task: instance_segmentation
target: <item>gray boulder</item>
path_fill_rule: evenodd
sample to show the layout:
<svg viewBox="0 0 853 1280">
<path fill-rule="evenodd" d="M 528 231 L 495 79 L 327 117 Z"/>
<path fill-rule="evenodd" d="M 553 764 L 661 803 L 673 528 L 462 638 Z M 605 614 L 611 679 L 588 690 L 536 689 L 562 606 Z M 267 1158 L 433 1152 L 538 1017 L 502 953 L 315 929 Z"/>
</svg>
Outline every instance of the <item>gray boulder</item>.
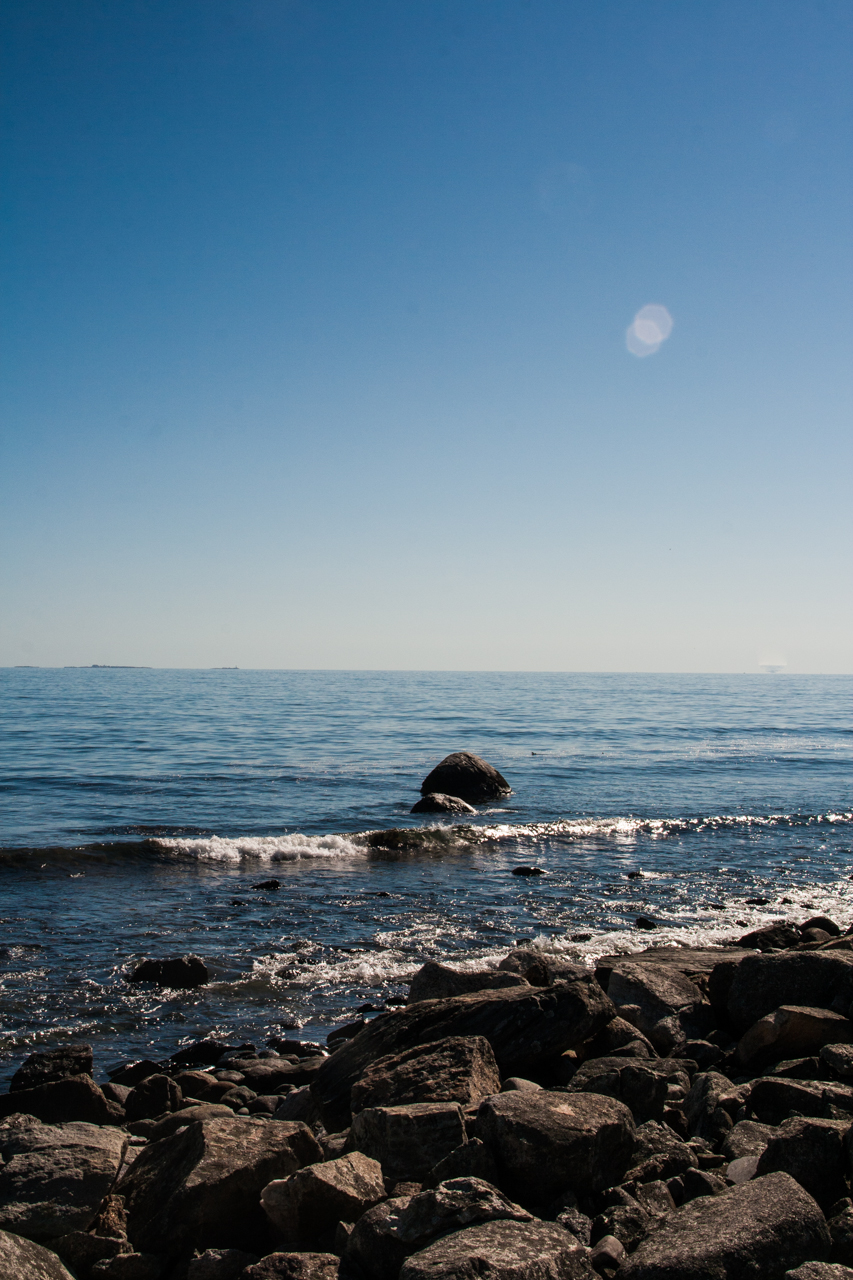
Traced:
<svg viewBox="0 0 853 1280">
<path fill-rule="evenodd" d="M 109 1259 L 104 1259 L 94 1264 L 90 1271 L 90 1280 L 161 1280 L 164 1271 L 163 1262 L 159 1255 L 132 1252 L 118 1255 Z"/>
<path fill-rule="evenodd" d="M 0 1275 L 6 1280 L 75 1280 L 55 1253 L 27 1239 L 22 1238 L 13 1233 L 0 1230 Z"/>
<path fill-rule="evenodd" d="M 734 1028 L 742 1034 L 757 1021 L 784 1005 L 798 1005 L 829 1009 L 846 1013 L 853 999 L 853 952 L 797 951 L 746 956 L 734 969 L 727 999 L 728 1014 Z"/>
<path fill-rule="evenodd" d="M 188 956 L 159 959 L 148 958 L 138 963 L 127 976 L 127 981 L 132 984 L 146 983 L 150 982 L 158 986 L 176 989 L 191 989 L 206 984 L 209 979 L 209 972 L 201 957 L 189 955 Z"/>
<path fill-rule="evenodd" d="M 778 1172 L 787 1173 L 821 1204 L 827 1206 L 846 1194 L 845 1176 L 848 1171 L 848 1160 L 845 1140 L 850 1128 L 850 1120 L 844 1121 L 813 1118 L 792 1118 L 783 1122 L 773 1133 L 760 1157 L 757 1170 L 758 1176 Z"/>
<path fill-rule="evenodd" d="M 710 1004 L 697 985 L 677 970 L 667 965 L 656 966 L 650 963 L 636 964 L 626 961 L 613 969 L 606 989 L 621 1017 L 635 1026 L 663 1054 L 670 1054 L 682 1048 L 689 1037 L 702 1034 L 713 1026 L 713 1017 Z"/>
<path fill-rule="evenodd" d="M 853 1025 L 847 1017 L 826 1009 L 805 1006 L 783 1005 L 755 1023 L 741 1037 L 737 1051 L 738 1060 L 745 1065 L 757 1059 L 792 1059 L 819 1052 L 826 1045 L 835 1046 L 853 1041 Z"/>
<path fill-rule="evenodd" d="M 337 1256 L 329 1253 L 304 1252 L 299 1253 L 276 1252 L 268 1255 L 255 1264 L 249 1266 L 239 1275 L 238 1280 L 336 1280 L 339 1270 L 339 1260 Z"/>
<path fill-rule="evenodd" d="M 657 1053 L 650 1041 L 631 1023 L 620 1017 L 615 1017 L 582 1047 L 587 1059 L 615 1056 L 624 1056 L 657 1059 Z"/>
<path fill-rule="evenodd" d="M 432 770 L 422 784 L 420 793 L 424 796 L 435 793 L 458 797 L 471 805 L 511 795 L 511 789 L 505 778 L 492 766 L 475 754 L 463 751 L 449 754 Z"/>
<path fill-rule="evenodd" d="M 402 1106 L 366 1108 L 354 1116 L 347 1144 L 347 1150 L 362 1152 L 381 1164 L 383 1173 L 392 1182 L 403 1180 L 422 1182 L 436 1164 L 467 1140 L 462 1110 L 457 1103 L 413 1103 Z"/>
<path fill-rule="evenodd" d="M 246 1268 L 260 1260 L 258 1256 L 241 1250 L 217 1249 L 205 1251 L 193 1257 L 187 1267 L 186 1280 L 238 1280 Z"/>
<path fill-rule="evenodd" d="M 13 1076 L 9 1087 L 11 1092 L 22 1089 L 29 1089 L 45 1084 L 52 1083 L 70 1076 L 86 1074 L 91 1076 L 93 1065 L 93 1050 L 89 1044 L 73 1044 L 51 1050 L 31 1054 Z"/>
<path fill-rule="evenodd" d="M 743 1280 L 781 1280 L 785 1271 L 808 1260 L 823 1260 L 829 1256 L 831 1238 L 819 1206 L 794 1180 L 784 1173 L 775 1173 L 740 1185 L 721 1195 L 696 1199 L 676 1210 L 623 1263 L 618 1280 Z"/>
<path fill-rule="evenodd" d="M 28 1116 L 14 1117 L 0 1125 L 0 1228 L 37 1241 L 44 1241 L 76 1231 L 84 1231 L 93 1223 L 103 1199 L 109 1193 L 118 1174 L 128 1142 L 127 1135 L 114 1128 L 101 1128 L 85 1123 L 46 1125 Z"/>
<path fill-rule="evenodd" d="M 457 1102 L 464 1106 L 477 1105 L 484 1098 L 501 1090 L 500 1074 L 489 1042 L 484 1037 L 451 1037 L 409 1050 L 401 1054 L 384 1057 L 371 1064 L 352 1088 L 351 1107 L 354 1114 L 367 1107 L 403 1105 L 418 1102 Z"/>
<path fill-rule="evenodd" d="M 483 1036 L 490 1044 L 501 1072 L 507 1075 L 524 1074 L 542 1060 L 561 1054 L 590 1037 L 614 1016 L 614 1007 L 591 973 L 580 972 L 570 980 L 547 988 L 524 987 L 514 990 L 475 993 L 446 1000 L 426 1001 L 377 1017 L 323 1063 L 311 1087 L 329 1132 L 345 1128 L 349 1120 L 351 1087 L 378 1058 L 452 1036 Z"/>
<path fill-rule="evenodd" d="M 431 792 L 424 795 L 422 799 L 413 805 L 410 812 L 415 813 L 429 813 L 476 814 L 475 808 L 459 797 L 438 792 Z"/>
<path fill-rule="evenodd" d="M 815 1262 L 805 1262 L 795 1269 L 785 1272 L 783 1280 L 853 1280 L 853 1269 L 837 1263 Z"/>
<path fill-rule="evenodd" d="M 424 1181 L 426 1186 L 435 1186 L 445 1181 L 460 1178 L 475 1178 L 496 1185 L 499 1177 L 496 1161 L 490 1149 L 479 1139 L 474 1137 L 453 1150 L 436 1165 Z"/>
<path fill-rule="evenodd" d="M 837 1079 L 848 1081 L 853 1080 L 853 1044 L 827 1044 L 820 1050 L 820 1058 L 822 1062 Z"/>
<path fill-rule="evenodd" d="M 166 1074 L 155 1074 L 147 1078 L 131 1089 L 125 1101 L 125 1117 L 127 1122 L 158 1117 L 166 1113 L 176 1111 L 182 1100 L 182 1091 L 179 1085 Z"/>
<path fill-rule="evenodd" d="M 722 1155 L 729 1161 L 751 1156 L 760 1156 L 766 1148 L 768 1142 L 777 1130 L 772 1126 L 753 1121 L 744 1120 L 737 1123 L 726 1135 L 721 1148 Z"/>
<path fill-rule="evenodd" d="M 124 1195 L 128 1216 L 128 1236 L 138 1250 L 174 1254 L 193 1249 L 222 1248 L 251 1249 L 265 1234 L 266 1220 L 260 1205 L 260 1193 L 271 1181 L 288 1176 L 302 1166 L 322 1160 L 322 1150 L 311 1132 L 302 1123 L 269 1121 L 233 1116 L 197 1122 L 143 1148 L 130 1168 L 122 1176 L 116 1189 Z"/>
<path fill-rule="evenodd" d="M 634 1059 L 625 1057 L 604 1057 L 586 1061 L 571 1080 L 571 1091 L 596 1093 L 615 1098 L 629 1107 L 636 1123 L 642 1123 L 651 1119 L 662 1120 L 666 1107 L 676 1093 L 683 1098 L 690 1089 L 690 1078 L 679 1062 L 665 1059 L 653 1060 Z"/>
<path fill-rule="evenodd" d="M 495 1221 L 474 1226 L 444 1237 L 407 1259 L 400 1272 L 400 1280 L 467 1280 L 485 1276 L 492 1280 L 597 1280 L 585 1250 L 567 1231 L 555 1223 Z"/>
<path fill-rule="evenodd" d="M 112 1124 L 121 1113 L 115 1105 L 110 1103 L 89 1075 L 79 1074 L 29 1088 L 21 1088 L 0 1098 L 0 1119 L 17 1114 L 33 1116 L 48 1124 L 80 1121 L 100 1125 Z"/>
<path fill-rule="evenodd" d="M 500 1172 L 502 1185 L 523 1203 L 540 1202 L 567 1191 L 584 1194 L 618 1183 L 631 1162 L 635 1141 L 635 1128 L 631 1112 L 624 1104 L 598 1094 L 515 1091 L 491 1097 L 480 1104 L 474 1132 L 492 1151 Z"/>
<path fill-rule="evenodd" d="M 411 1005 L 424 1000 L 443 999 L 475 992 L 528 986 L 527 980 L 519 974 L 499 970 L 459 971 L 434 961 L 427 961 L 413 977 L 410 987 L 407 1003 Z"/>
<path fill-rule="evenodd" d="M 307 1166 L 284 1179 L 271 1181 L 261 1192 L 261 1203 L 266 1214 L 282 1238 L 294 1245 L 333 1244 L 338 1221 L 355 1222 L 367 1210 L 386 1196 L 381 1166 L 378 1162 L 357 1151 L 335 1159 Z"/>
</svg>

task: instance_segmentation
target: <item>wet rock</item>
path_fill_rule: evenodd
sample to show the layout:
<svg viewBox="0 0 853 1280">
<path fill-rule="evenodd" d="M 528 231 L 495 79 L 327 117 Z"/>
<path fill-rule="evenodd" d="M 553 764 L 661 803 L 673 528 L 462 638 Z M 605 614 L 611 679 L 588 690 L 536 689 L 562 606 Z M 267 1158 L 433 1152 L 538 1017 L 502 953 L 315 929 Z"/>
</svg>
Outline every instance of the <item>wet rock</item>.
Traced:
<svg viewBox="0 0 853 1280">
<path fill-rule="evenodd" d="M 614 1016 L 613 1006 L 591 973 L 583 971 L 552 987 L 475 993 L 445 1000 L 425 1001 L 375 1018 L 362 1032 L 323 1063 L 311 1087 L 329 1131 L 347 1127 L 352 1086 L 378 1058 L 452 1036 L 483 1036 L 490 1044 L 502 1074 L 525 1074 L 527 1068 L 576 1046 L 589 1037 Z"/>
<path fill-rule="evenodd" d="M 134 1253 L 118 1255 L 111 1259 L 100 1261 L 93 1266 L 90 1273 L 91 1280 L 160 1280 L 163 1275 L 163 1262 L 156 1254 Z"/>
<path fill-rule="evenodd" d="M 158 986 L 176 989 L 189 989 L 204 985 L 210 980 L 207 967 L 200 957 L 190 955 L 181 957 L 172 957 L 164 959 L 145 959 L 135 966 L 127 977 L 127 981 L 132 984 L 146 983 L 150 982 Z"/>
<path fill-rule="evenodd" d="M 255 1264 L 248 1267 L 240 1274 L 238 1280 L 335 1280 L 339 1270 L 339 1260 L 336 1255 L 325 1253 L 294 1253 L 279 1252 L 268 1255 Z"/>
<path fill-rule="evenodd" d="M 407 1259 L 400 1272 L 400 1280 L 458 1280 L 464 1277 L 488 1276 L 490 1280 L 594 1280 L 594 1275 L 584 1250 L 569 1233 L 554 1223 L 489 1222 L 445 1236 Z"/>
<path fill-rule="evenodd" d="M 226 1042 L 211 1038 L 204 1038 L 175 1052 L 171 1057 L 172 1065 L 191 1067 L 215 1065 L 218 1060 L 231 1048 Z"/>
<path fill-rule="evenodd" d="M 745 1065 L 760 1057 L 785 1058 L 803 1056 L 818 1052 L 824 1046 L 853 1042 L 853 1025 L 847 1017 L 830 1010 L 805 1006 L 783 1005 L 752 1025 L 740 1039 L 737 1050 L 738 1061 Z"/>
<path fill-rule="evenodd" d="M 261 1192 L 261 1203 L 268 1217 L 282 1238 L 294 1244 L 333 1244 L 336 1225 L 340 1220 L 355 1222 L 365 1211 L 384 1198 L 386 1194 L 381 1166 L 378 1162 L 356 1151 L 337 1159 L 307 1166 L 284 1179 L 272 1181 Z"/>
<path fill-rule="evenodd" d="M 241 1084 L 251 1089 L 257 1094 L 271 1094 L 286 1085 L 300 1087 L 311 1082 L 319 1069 L 327 1059 L 327 1054 L 316 1054 L 309 1057 L 303 1057 L 298 1061 L 292 1062 L 280 1057 L 232 1060 L 232 1068 L 243 1077 Z M 352 1034 L 357 1033 L 365 1023 L 362 1019 Z M 330 1043 L 334 1043 L 335 1032 L 331 1032 L 329 1037 Z M 337 1028 L 340 1033 L 347 1028 Z"/>
<path fill-rule="evenodd" d="M 259 1203 L 262 1189 L 275 1179 L 287 1177 L 299 1168 L 322 1159 L 321 1147 L 303 1124 L 234 1117 L 197 1122 L 142 1149 L 131 1167 L 122 1175 L 117 1189 L 125 1198 L 131 1240 L 139 1251 L 160 1250 L 171 1255 L 195 1248 L 249 1248 L 265 1235 L 265 1219 Z"/>
<path fill-rule="evenodd" d="M 48 1124 L 80 1121 L 100 1125 L 111 1124 L 116 1117 L 115 1105 L 108 1102 L 103 1093 L 89 1075 L 81 1074 L 26 1089 L 21 1088 L 12 1093 L 0 1097 L 0 1119 L 17 1114 L 30 1115 Z"/>
<path fill-rule="evenodd" d="M 492 766 L 475 754 L 463 751 L 449 754 L 432 770 L 422 784 L 420 793 L 424 796 L 435 793 L 458 797 L 471 804 L 502 798 L 511 794 L 511 789 L 505 778 Z"/>
<path fill-rule="evenodd" d="M 676 1210 L 623 1263 L 619 1280 L 736 1280 L 749 1275 L 750 1280 L 780 1280 L 786 1270 L 808 1260 L 823 1260 L 829 1256 L 830 1240 L 826 1224 L 818 1205 L 794 1180 L 784 1173 L 774 1173 L 734 1188 L 722 1195 L 696 1199 Z"/>
<path fill-rule="evenodd" d="M 162 1073 L 164 1064 L 147 1059 L 129 1062 L 108 1071 L 110 1081 L 129 1088 L 133 1087 L 149 1076 Z"/>
<path fill-rule="evenodd" d="M 38 1244 L 9 1232 L 0 1230 L 0 1275 L 9 1280 L 75 1280 L 56 1254 Z"/>
<path fill-rule="evenodd" d="M 92 1074 L 93 1060 L 93 1051 L 91 1046 L 86 1044 L 76 1044 L 62 1047 L 44 1052 L 37 1052 L 30 1055 L 12 1077 L 9 1088 L 11 1092 L 23 1089 L 29 1089 L 61 1080 L 72 1076 Z"/>
<path fill-rule="evenodd" d="M 111 1189 L 118 1174 L 127 1145 L 127 1136 L 116 1128 L 101 1128 L 85 1123 L 47 1125 L 28 1117 L 14 1117 L 0 1125 L 0 1228 L 40 1242 L 90 1227 L 104 1198 Z"/>
<path fill-rule="evenodd" d="M 188 1264 L 186 1280 L 237 1280 L 248 1266 L 260 1261 L 259 1256 L 240 1250 L 224 1249 L 212 1249 L 196 1255 Z"/>
<path fill-rule="evenodd" d="M 157 1074 L 147 1078 L 130 1091 L 125 1102 L 125 1115 L 128 1122 L 156 1117 L 177 1110 L 182 1100 L 182 1091 L 179 1085 L 166 1074 Z"/>
<path fill-rule="evenodd" d="M 667 966 L 624 962 L 612 971 L 607 988 L 620 1016 L 638 1028 L 661 1054 L 669 1054 L 682 1047 L 690 1035 L 699 1034 L 710 1029 L 713 1021 L 709 1003 L 700 990 L 688 977 Z"/>
<path fill-rule="evenodd" d="M 368 1107 L 402 1105 L 417 1102 L 457 1102 L 464 1106 L 476 1105 L 485 1097 L 500 1091 L 500 1074 L 489 1042 L 482 1037 L 451 1037 L 395 1055 L 384 1057 L 371 1064 L 352 1088 L 351 1107 L 354 1114 Z"/>
<path fill-rule="evenodd" d="M 680 1089 L 684 1097 L 690 1088 L 690 1078 L 677 1062 L 669 1060 L 648 1061 L 616 1057 L 589 1060 L 578 1069 L 571 1082 L 572 1091 L 596 1093 L 615 1098 L 629 1107 L 636 1123 L 642 1123 L 650 1119 L 662 1120 L 673 1089 Z"/>
<path fill-rule="evenodd" d="M 358 1150 L 380 1163 L 385 1176 L 393 1181 L 405 1180 L 422 1181 L 437 1163 L 466 1141 L 465 1125 L 461 1109 L 457 1103 L 416 1103 L 402 1106 L 366 1108 L 354 1116 L 347 1145 L 347 1150 Z"/>
<path fill-rule="evenodd" d="M 763 952 L 774 950 L 779 950 L 796 947 L 801 940 L 800 931 L 795 926 L 782 924 L 764 927 L 750 932 L 742 936 L 738 941 L 738 946 L 745 948 L 754 948 Z"/>
<path fill-rule="evenodd" d="M 453 1150 L 434 1167 L 424 1181 L 427 1186 L 436 1186 L 440 1183 L 452 1179 L 469 1177 L 479 1179 L 496 1185 L 499 1177 L 497 1166 L 491 1150 L 479 1139 L 474 1137 Z"/>
<path fill-rule="evenodd" d="M 476 814 L 476 809 L 459 797 L 434 791 L 424 795 L 422 799 L 415 804 L 409 812 L 413 813 L 439 813 L 462 814 Z"/>
<path fill-rule="evenodd" d="M 498 971 L 520 974 L 533 986 L 549 986 L 562 982 L 572 982 L 588 971 L 584 967 L 560 954 L 527 947 L 518 946 L 498 964 Z"/>
<path fill-rule="evenodd" d="M 181 1072 L 173 1078 L 184 1096 L 193 1098 L 203 1103 L 217 1103 L 222 1096 L 229 1091 L 232 1086 L 230 1082 L 218 1080 L 210 1073 L 193 1070 Z"/>
<path fill-rule="evenodd" d="M 630 1111 L 620 1102 L 599 1095 L 556 1093 L 545 1090 L 533 1093 L 524 1091 L 500 1094 L 483 1101 L 477 1114 L 475 1134 L 491 1148 L 501 1174 L 501 1185 L 525 1204 L 533 1195 L 543 1200 L 569 1190 L 586 1194 L 619 1181 L 632 1159 L 636 1131 Z"/>
<path fill-rule="evenodd" d="M 537 866 L 527 865 L 521 865 L 512 869 L 511 874 L 516 876 L 525 877 L 536 877 L 545 875 L 546 873 L 543 869 Z"/>
<path fill-rule="evenodd" d="M 411 1005 L 424 1000 L 444 999 L 480 991 L 524 987 L 529 985 L 522 975 L 498 970 L 460 971 L 433 961 L 427 961 L 412 979 L 407 1003 Z"/>
<path fill-rule="evenodd" d="M 758 1175 L 780 1172 L 789 1174 L 820 1203 L 825 1206 L 833 1203 L 846 1193 L 844 1180 L 848 1165 L 845 1138 L 850 1129 L 850 1122 L 810 1118 L 791 1118 L 782 1123 L 770 1138 L 759 1160 Z"/>
<path fill-rule="evenodd" d="M 799 926 L 801 931 L 813 928 L 818 929 L 828 934 L 832 937 L 839 937 L 842 932 L 840 928 L 831 918 L 824 916 L 816 916 L 808 919 Z"/>
<path fill-rule="evenodd" d="M 727 1000 L 728 1015 L 733 1026 L 741 1035 L 755 1023 L 783 1005 L 791 1005 L 847 1011 L 853 999 L 853 952 L 833 952 L 798 951 L 793 952 L 747 956 L 735 967 Z"/>
<path fill-rule="evenodd" d="M 656 930 L 659 926 L 657 922 L 650 917 L 643 915 L 638 915 L 635 920 L 635 927 L 641 930 L 650 931 Z"/>
</svg>

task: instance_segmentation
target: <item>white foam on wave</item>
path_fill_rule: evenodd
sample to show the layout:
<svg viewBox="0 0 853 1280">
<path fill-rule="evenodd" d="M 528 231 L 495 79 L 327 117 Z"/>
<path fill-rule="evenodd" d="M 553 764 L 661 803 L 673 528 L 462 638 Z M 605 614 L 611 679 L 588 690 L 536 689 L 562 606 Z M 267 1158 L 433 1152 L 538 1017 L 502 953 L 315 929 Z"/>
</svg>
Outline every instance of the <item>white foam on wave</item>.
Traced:
<svg viewBox="0 0 853 1280">
<path fill-rule="evenodd" d="M 315 858 L 339 858 L 362 856 L 366 853 L 365 845 L 348 835 L 307 836 L 300 833 L 280 836 L 227 838 L 216 836 L 205 838 L 158 838 L 149 840 L 149 845 L 161 852 L 180 858 L 192 858 L 204 861 L 236 863 L 248 859 L 268 862 L 287 861 Z"/>
</svg>

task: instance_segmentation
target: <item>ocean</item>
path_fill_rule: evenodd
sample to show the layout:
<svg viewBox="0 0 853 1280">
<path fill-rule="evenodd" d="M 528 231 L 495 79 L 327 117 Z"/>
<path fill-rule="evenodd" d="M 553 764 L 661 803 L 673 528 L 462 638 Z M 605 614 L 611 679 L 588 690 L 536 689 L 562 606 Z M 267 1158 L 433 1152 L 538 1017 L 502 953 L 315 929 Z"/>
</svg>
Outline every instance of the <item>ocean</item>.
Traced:
<svg viewBox="0 0 853 1280">
<path fill-rule="evenodd" d="M 161 1058 L 204 1034 L 259 1046 L 281 1034 L 321 1039 L 332 1026 L 371 1014 L 404 996 L 409 978 L 427 958 L 470 967 L 495 964 L 521 938 L 587 962 L 604 953 L 663 943 L 718 943 L 771 921 L 828 913 L 845 926 L 853 920 L 853 677 L 689 675 L 14 668 L 0 670 L 0 1075 L 4 1080 L 32 1050 L 79 1039 L 93 1043 L 100 1067 L 142 1056 Z M 410 814 L 422 780 L 439 759 L 458 749 L 479 753 L 507 777 L 514 794 L 464 820 Z M 139 958 L 189 953 L 204 957 L 211 983 L 188 993 L 130 987 L 123 974 Z M 512 875 L 519 864 L 542 868 L 536 878 Z M 640 914 L 657 923 L 652 932 L 636 928 Z"/>
</svg>

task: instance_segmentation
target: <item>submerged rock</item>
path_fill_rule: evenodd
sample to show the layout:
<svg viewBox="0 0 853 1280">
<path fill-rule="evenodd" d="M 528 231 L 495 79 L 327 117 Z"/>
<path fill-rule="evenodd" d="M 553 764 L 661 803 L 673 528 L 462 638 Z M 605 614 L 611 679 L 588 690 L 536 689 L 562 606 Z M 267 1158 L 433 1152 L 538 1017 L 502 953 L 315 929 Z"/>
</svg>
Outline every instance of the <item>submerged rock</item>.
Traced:
<svg viewBox="0 0 853 1280">
<path fill-rule="evenodd" d="M 492 766 L 475 754 L 463 751 L 449 754 L 431 771 L 420 788 L 423 796 L 435 793 L 457 797 L 471 804 L 505 797 L 511 794 L 511 788 L 505 778 Z"/>
<path fill-rule="evenodd" d="M 427 794 L 411 808 L 410 813 L 428 813 L 475 814 L 477 810 L 460 797 L 433 791 Z"/>
</svg>

